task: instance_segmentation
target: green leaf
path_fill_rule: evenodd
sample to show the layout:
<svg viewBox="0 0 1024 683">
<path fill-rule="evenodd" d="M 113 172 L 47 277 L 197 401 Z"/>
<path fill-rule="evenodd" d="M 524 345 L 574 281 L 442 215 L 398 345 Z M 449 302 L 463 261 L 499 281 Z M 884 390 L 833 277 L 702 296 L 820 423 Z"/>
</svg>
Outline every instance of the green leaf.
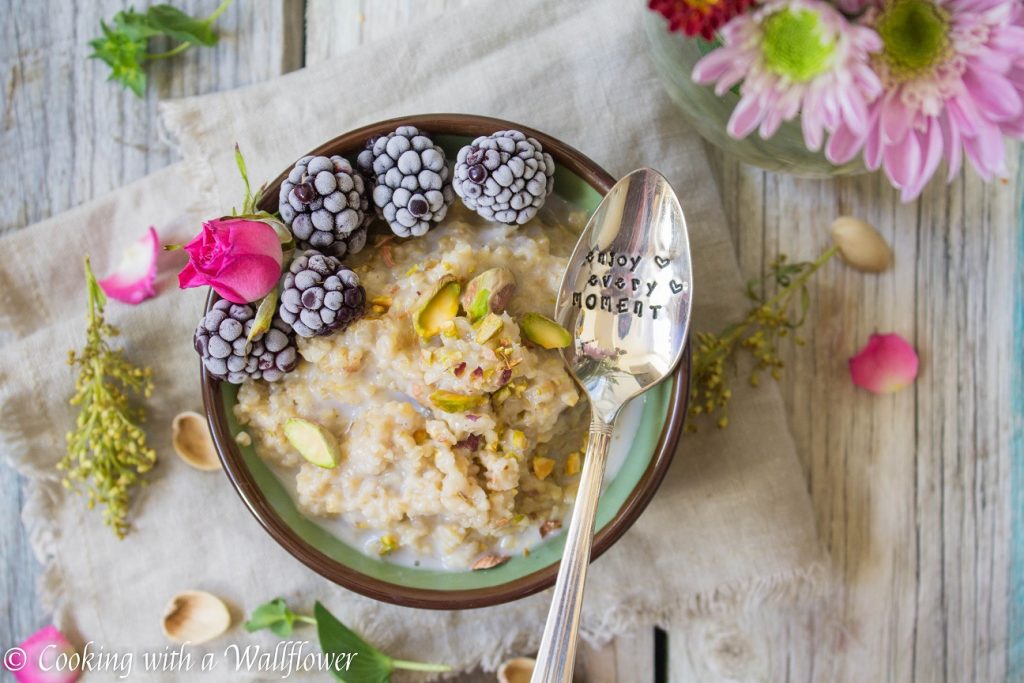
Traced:
<svg viewBox="0 0 1024 683">
<path fill-rule="evenodd" d="M 146 25 L 151 29 L 179 41 L 209 46 L 215 45 L 219 39 L 207 21 L 196 19 L 167 3 L 150 7 L 144 16 Z"/>
<path fill-rule="evenodd" d="M 237 166 L 245 187 L 245 197 L 243 203 L 243 213 L 250 214 L 255 212 L 255 206 L 248 177 L 246 163 L 239 146 L 236 142 L 235 147 L 235 158 Z"/>
<path fill-rule="evenodd" d="M 141 65 L 146 49 L 146 42 L 144 38 L 135 38 L 121 31 L 112 29 L 106 23 L 101 22 L 103 37 L 90 41 L 89 45 L 94 49 L 89 58 L 98 59 L 106 63 L 111 69 L 109 80 L 121 83 L 140 97 L 144 96 L 146 84 L 146 77 Z"/>
<path fill-rule="evenodd" d="M 115 14 L 113 21 L 115 27 L 118 32 L 133 40 L 140 40 L 144 41 L 149 38 L 157 35 L 161 35 L 161 32 L 150 25 L 145 14 L 141 14 L 132 9 L 128 9 Z"/>
<path fill-rule="evenodd" d="M 394 667 L 392 659 L 369 644 L 341 623 L 321 603 L 316 602 L 314 610 L 320 644 L 324 653 L 335 656 L 338 665 L 331 672 L 337 680 L 347 683 L 388 683 Z M 338 670 L 344 667 L 346 660 L 350 664 L 346 670 Z M 346 659 L 349 654 L 353 654 L 350 660 Z"/>
<path fill-rule="evenodd" d="M 87 284 L 87 291 L 90 302 L 94 303 L 101 313 L 107 302 L 107 298 L 105 293 L 98 283 L 91 265 L 90 256 L 84 256 L 84 267 Z"/>
<path fill-rule="evenodd" d="M 246 344 L 249 345 L 256 336 L 265 332 L 270 329 L 277 306 L 279 295 L 279 287 L 275 286 L 261 301 L 257 309 L 253 324 L 247 337 Z"/>
<path fill-rule="evenodd" d="M 435 672 L 444 672 L 452 670 L 450 666 L 394 659 L 369 644 L 335 618 L 321 603 L 316 602 L 314 612 L 321 648 L 325 654 L 332 655 L 337 666 L 331 671 L 335 678 L 344 683 L 389 683 L 392 671 L 396 669 Z"/>
<path fill-rule="evenodd" d="M 243 626 L 249 632 L 254 632 L 265 629 L 269 629 L 276 635 L 283 638 L 291 635 L 297 615 L 290 610 L 282 598 L 277 598 L 256 608 L 252 613 L 249 620 Z"/>
<path fill-rule="evenodd" d="M 168 4 L 152 6 L 143 14 L 130 9 L 115 13 L 112 27 L 101 21 L 102 37 L 88 42 L 94 50 L 90 57 L 104 61 L 111 69 L 110 80 L 120 83 L 142 98 L 145 92 L 147 80 L 142 64 L 147 60 L 170 57 L 187 49 L 193 44 L 210 46 L 216 44 L 218 39 L 210 25 L 226 8 L 232 0 L 223 0 L 217 10 L 206 19 L 195 19 Z M 168 52 L 157 54 L 147 54 L 148 39 L 163 34 L 180 43 Z"/>
</svg>

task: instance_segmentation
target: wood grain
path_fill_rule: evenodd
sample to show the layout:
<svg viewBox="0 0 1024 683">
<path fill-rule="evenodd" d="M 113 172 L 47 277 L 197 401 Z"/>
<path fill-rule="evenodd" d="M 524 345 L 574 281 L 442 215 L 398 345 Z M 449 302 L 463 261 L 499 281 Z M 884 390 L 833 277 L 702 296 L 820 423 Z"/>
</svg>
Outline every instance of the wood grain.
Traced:
<svg viewBox="0 0 1024 683">
<path fill-rule="evenodd" d="M 78 3 L 1 1 L 0 11 L 0 113 L 0 234 L 23 227 L 106 193 L 170 163 L 174 155 L 159 133 L 156 111 L 159 99 L 206 93 L 263 80 L 301 66 L 302 0 L 262 0 L 258 3 L 236 1 L 217 22 L 221 42 L 214 48 L 192 49 L 173 60 L 153 63 L 149 70 L 151 84 L 145 100 L 106 82 L 108 67 L 88 58 L 87 41 L 97 36 L 101 19 L 108 20 L 127 3 L 111 0 L 92 0 Z M 0 555 L 4 565 L 0 577 L 0 645 L 8 648 L 47 621 L 34 592 L 39 567 L 32 554 L 24 528 L 18 521 L 24 501 L 21 478 L 8 467 L 0 466 Z M 218 0 L 175 0 L 174 5 L 194 15 L 208 15 Z M 136 8 L 143 9 L 150 2 L 134 2 Z"/>
<path fill-rule="evenodd" d="M 756 277 L 779 252 L 801 260 L 818 255 L 829 243 L 828 226 L 837 215 L 854 214 L 873 222 L 894 247 L 896 267 L 879 276 L 861 274 L 834 261 L 812 283 L 814 304 L 805 333 L 809 345 L 787 350 L 782 389 L 822 536 L 834 559 L 839 585 L 821 605 L 802 613 L 746 615 L 727 636 L 704 638 L 703 646 L 671 647 L 673 680 L 898 681 L 1000 681 L 1005 677 L 1010 508 L 1008 436 L 1013 422 L 1008 377 L 1011 371 L 1013 290 L 1019 197 L 1007 181 L 985 185 L 970 171 L 961 172 L 949 186 L 934 181 L 918 201 L 903 206 L 879 174 L 827 182 L 794 179 L 741 166 L 711 151 L 744 275 Z M 851 386 L 845 363 L 875 332 L 900 332 L 920 350 L 922 371 L 916 385 L 893 396 L 874 397 Z M 1017 177 L 1017 147 L 1012 147 L 1007 177 Z M 694 642 L 694 635 L 682 629 L 676 636 Z"/>
<path fill-rule="evenodd" d="M 815 278 L 807 347 L 787 349 L 782 389 L 822 538 L 836 563 L 836 587 L 818 604 L 802 610 L 750 612 L 729 621 L 675 626 L 669 633 L 670 681 L 997 681 L 1006 679 L 1009 574 L 1011 437 L 1014 418 L 1008 379 L 1013 370 L 1013 290 L 1017 275 L 1019 183 L 983 185 L 971 171 L 959 173 L 952 184 L 932 183 L 918 201 L 904 205 L 878 174 L 827 182 L 794 179 L 742 166 L 710 150 L 742 270 L 755 277 L 781 251 L 795 258 L 812 258 L 828 244 L 828 226 L 838 214 L 854 214 L 873 222 L 894 246 L 896 267 L 880 276 L 866 276 L 833 261 Z M 468 4 L 468 0 L 305 0 L 237 1 L 220 21 L 223 41 L 216 49 L 191 51 L 175 63 L 154 65 L 152 90 L 142 101 L 105 83 L 104 67 L 83 59 L 99 21 L 122 7 L 113 0 L 25 3 L 3 0 L 0 48 L 0 157 L 5 192 L 0 196 L 0 233 L 65 210 L 169 163 L 173 155 L 158 135 L 155 112 L 157 99 L 213 91 L 265 79 L 300 65 L 322 61 L 405 25 Z M 922 373 L 915 386 L 892 396 L 874 397 L 851 387 L 845 362 L 876 331 L 902 333 L 920 350 Z M 19 523 L 0 526 L 0 553 L 3 559 L 0 643 L 14 642 L 46 620 L 34 601 L 34 564 Z M 589 682 L 653 681 L 653 633 L 646 629 L 598 651 L 586 650 L 579 665 Z M 9 469 L 0 467 L 0 516 L 16 520 L 21 506 L 19 482 Z M 174 3 L 196 13 L 212 10 L 215 0 Z M 1019 176 L 1018 148 L 1013 147 L 1007 177 Z M 478 673 L 459 678 L 465 683 L 493 679 Z"/>
</svg>

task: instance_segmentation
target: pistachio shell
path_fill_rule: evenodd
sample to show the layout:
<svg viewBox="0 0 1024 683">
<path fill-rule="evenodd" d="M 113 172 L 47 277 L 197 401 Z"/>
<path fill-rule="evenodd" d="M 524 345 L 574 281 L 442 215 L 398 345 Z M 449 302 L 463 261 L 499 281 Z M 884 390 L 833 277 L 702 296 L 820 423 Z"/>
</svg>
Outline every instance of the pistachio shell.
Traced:
<svg viewBox="0 0 1024 683">
<path fill-rule="evenodd" d="M 177 415 L 172 422 L 172 444 L 175 451 L 184 462 L 196 469 L 206 471 L 213 471 L 221 468 L 221 463 L 216 451 L 205 416 L 192 411 L 186 411 Z"/>
<path fill-rule="evenodd" d="M 231 624 L 231 617 L 228 609 L 224 602 L 206 591 L 188 590 L 175 595 L 168 604 L 162 619 L 163 632 L 172 641 L 182 643 L 199 644 L 213 639 L 225 632 Z"/>
<path fill-rule="evenodd" d="M 497 676 L 499 683 L 529 683 L 532 676 L 535 665 L 535 659 L 524 657 L 519 657 L 505 661 L 498 669 Z"/>
<path fill-rule="evenodd" d="M 852 267 L 865 272 L 881 272 L 889 268 L 893 259 L 891 248 L 879 232 L 869 223 L 851 216 L 840 216 L 833 222 L 831 230 L 833 240 L 845 262 Z"/>
</svg>

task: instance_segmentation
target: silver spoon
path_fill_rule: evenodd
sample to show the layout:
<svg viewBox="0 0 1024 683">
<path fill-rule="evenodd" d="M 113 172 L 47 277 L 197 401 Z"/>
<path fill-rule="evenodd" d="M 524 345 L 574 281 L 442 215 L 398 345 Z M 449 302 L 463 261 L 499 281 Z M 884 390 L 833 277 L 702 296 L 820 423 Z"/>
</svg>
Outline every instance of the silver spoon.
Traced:
<svg viewBox="0 0 1024 683">
<path fill-rule="evenodd" d="M 680 359 L 688 334 L 692 295 L 692 279 L 689 243 L 685 219 L 677 197 L 665 178 L 651 169 L 638 169 L 618 181 L 602 201 L 578 240 L 561 284 L 555 311 L 556 320 L 574 336 L 574 343 L 561 351 L 568 368 L 588 395 L 592 411 L 589 442 L 552 601 L 531 683 L 571 683 L 581 610 L 594 530 L 594 522 L 615 418 L 624 404 L 670 375 Z"/>
</svg>

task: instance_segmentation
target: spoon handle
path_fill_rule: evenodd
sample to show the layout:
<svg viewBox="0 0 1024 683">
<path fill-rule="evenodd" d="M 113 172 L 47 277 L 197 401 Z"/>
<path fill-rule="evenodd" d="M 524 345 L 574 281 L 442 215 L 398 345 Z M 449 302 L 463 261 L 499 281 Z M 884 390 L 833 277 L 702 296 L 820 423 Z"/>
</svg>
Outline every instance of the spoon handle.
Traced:
<svg viewBox="0 0 1024 683">
<path fill-rule="evenodd" d="M 591 421 L 588 444 L 577 495 L 549 612 L 531 683 L 570 683 L 572 679 L 585 580 L 590 559 L 596 513 L 613 426 L 594 415 Z"/>
</svg>

